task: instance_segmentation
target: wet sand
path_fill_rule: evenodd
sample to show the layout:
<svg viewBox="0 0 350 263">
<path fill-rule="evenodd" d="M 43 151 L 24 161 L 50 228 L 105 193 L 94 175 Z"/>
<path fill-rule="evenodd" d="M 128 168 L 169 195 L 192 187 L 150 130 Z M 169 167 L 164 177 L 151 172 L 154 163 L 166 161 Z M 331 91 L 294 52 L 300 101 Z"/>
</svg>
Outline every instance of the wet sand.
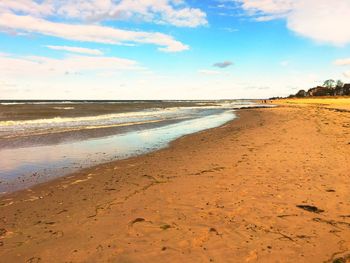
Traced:
<svg viewBox="0 0 350 263">
<path fill-rule="evenodd" d="M 2 262 L 260 262 L 335 262 L 337 258 L 350 259 L 350 112 L 332 110 L 319 105 L 298 106 L 288 105 L 276 108 L 239 110 L 240 118 L 223 126 L 184 137 L 172 143 L 169 148 L 141 156 L 94 167 L 61 179 L 2 197 L 0 203 L 0 257 Z"/>
</svg>

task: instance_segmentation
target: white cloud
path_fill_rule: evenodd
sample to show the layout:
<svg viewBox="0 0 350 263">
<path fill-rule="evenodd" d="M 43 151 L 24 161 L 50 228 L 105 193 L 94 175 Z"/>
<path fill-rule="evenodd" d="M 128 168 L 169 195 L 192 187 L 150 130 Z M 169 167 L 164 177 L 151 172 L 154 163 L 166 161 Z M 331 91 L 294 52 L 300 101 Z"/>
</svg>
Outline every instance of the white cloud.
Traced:
<svg viewBox="0 0 350 263">
<path fill-rule="evenodd" d="M 109 12 L 109 16 L 116 19 L 125 18 L 131 19 L 135 18 L 140 19 L 151 22 L 152 21 L 156 23 L 165 24 L 169 24 L 182 27 L 195 27 L 207 24 L 206 15 L 204 12 L 197 8 L 191 8 L 185 5 L 184 1 L 164 0 L 138 1 L 130 0 L 123 0 L 114 5 Z"/>
<path fill-rule="evenodd" d="M 248 11 L 250 16 L 251 15 L 255 15 L 261 17 L 265 16 L 278 15 L 286 14 L 292 10 L 293 6 L 297 0 L 236 0 L 242 4 L 242 8 Z"/>
<path fill-rule="evenodd" d="M 53 8 L 53 2 L 51 1 L 42 1 L 42 3 L 38 3 L 37 1 L 29 0 L 1 0 L 0 3 L 0 13 L 13 12 L 21 13 L 24 14 L 28 14 L 45 16 L 53 14 L 54 9 Z"/>
<path fill-rule="evenodd" d="M 71 40 L 93 42 L 111 44 L 133 43 L 152 44 L 159 46 L 159 50 L 167 52 L 175 52 L 187 50 L 189 47 L 165 34 L 155 32 L 153 33 L 123 30 L 105 26 L 95 25 L 82 25 L 54 22 L 43 19 L 30 16 L 24 16 L 6 13 L 7 14 L 0 14 L 0 29 L 9 30 L 15 30 L 24 32 L 37 33 L 49 36 L 53 36 Z"/>
<path fill-rule="evenodd" d="M 350 78 L 350 71 L 347 71 L 343 73 L 344 76 L 348 78 Z"/>
<path fill-rule="evenodd" d="M 236 0 L 247 13 L 249 15 L 255 17 L 256 20 L 261 21 L 265 21 L 280 18 L 286 19 L 287 27 L 294 32 L 300 35 L 322 43 L 326 43 L 338 46 L 342 46 L 350 43 L 350 31 L 348 26 L 350 23 L 350 0 L 338 0 L 334 1 L 324 0 Z"/>
<path fill-rule="evenodd" d="M 67 46 L 63 46 L 47 45 L 46 47 L 50 49 L 57 50 L 65 51 L 75 53 L 85 54 L 92 55 L 103 55 L 103 52 L 98 49 L 94 49 L 78 47 Z"/>
<path fill-rule="evenodd" d="M 25 14 L 46 17 L 52 15 L 56 15 L 72 19 L 96 21 L 104 20 L 135 19 L 151 22 L 165 24 L 169 24 L 182 27 L 195 27 L 207 24 L 206 14 L 198 8 L 192 8 L 187 5 L 181 0 L 62 0 L 58 1 L 44 0 L 39 3 L 33 0 L 2 0 L 0 3 L 0 11 L 5 12 L 18 12 Z"/>
<path fill-rule="evenodd" d="M 290 62 L 291 61 L 285 60 L 283 61 L 281 61 L 280 64 L 282 67 L 286 67 L 289 66 Z"/>
<path fill-rule="evenodd" d="M 36 33 L 63 38 L 71 40 L 86 41 L 111 44 L 121 44 L 126 45 L 141 44 L 151 44 L 159 46 L 159 50 L 166 52 L 177 52 L 189 49 L 189 47 L 181 42 L 166 34 L 154 32 L 148 32 L 124 30 L 90 23 L 88 22 L 100 22 L 108 20 L 140 20 L 153 23 L 162 24 L 168 24 L 181 27 L 195 27 L 207 24 L 206 13 L 197 8 L 192 8 L 187 5 L 185 1 L 179 0 L 62 0 L 58 1 L 52 0 L 43 0 L 39 1 L 33 0 L 0 0 L 0 30 L 6 32 L 17 35 L 29 33 Z"/>
<path fill-rule="evenodd" d="M 198 70 L 198 73 L 205 75 L 217 75 L 221 73 L 218 71 L 213 70 L 201 69 L 202 70 Z"/>
<path fill-rule="evenodd" d="M 239 30 L 237 28 L 225 27 L 223 28 L 221 28 L 221 29 L 230 33 L 238 32 Z"/>
<path fill-rule="evenodd" d="M 343 59 L 339 59 L 334 61 L 334 64 L 339 66 L 350 65 L 350 58 L 345 58 Z"/>
<path fill-rule="evenodd" d="M 136 61 L 116 57 L 90 56 L 71 55 L 61 59 L 51 58 L 40 56 L 33 56 L 19 57 L 9 54 L 0 54 L 0 70 L 4 76 L 13 77 L 23 76 L 32 77 L 43 77 L 59 75 L 60 76 L 70 74 L 80 74 L 85 72 L 94 73 L 99 73 L 107 71 L 110 72 L 117 72 L 127 70 L 141 70 L 141 68 Z"/>
</svg>

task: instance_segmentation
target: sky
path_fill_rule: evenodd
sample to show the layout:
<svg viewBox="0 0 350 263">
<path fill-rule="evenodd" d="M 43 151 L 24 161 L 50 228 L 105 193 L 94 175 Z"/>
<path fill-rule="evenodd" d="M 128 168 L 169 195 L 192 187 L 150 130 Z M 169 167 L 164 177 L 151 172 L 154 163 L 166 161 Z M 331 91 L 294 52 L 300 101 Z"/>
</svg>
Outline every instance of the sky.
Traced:
<svg viewBox="0 0 350 263">
<path fill-rule="evenodd" d="M 350 84 L 350 0 L 135 0 L 0 0 L 0 99 L 107 99 L 112 100 L 135 99 L 221 99 L 266 98 L 274 96 L 284 96 L 322 84 L 324 80 L 331 78 Z"/>
</svg>

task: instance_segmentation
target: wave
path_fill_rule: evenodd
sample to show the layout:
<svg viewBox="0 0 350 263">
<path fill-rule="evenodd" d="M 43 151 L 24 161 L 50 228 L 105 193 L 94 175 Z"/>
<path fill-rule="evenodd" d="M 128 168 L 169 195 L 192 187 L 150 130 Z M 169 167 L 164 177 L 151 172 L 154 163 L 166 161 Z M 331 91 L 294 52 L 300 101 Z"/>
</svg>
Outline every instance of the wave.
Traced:
<svg viewBox="0 0 350 263">
<path fill-rule="evenodd" d="M 41 135 L 45 134 L 92 129 L 139 125 L 140 124 L 153 123 L 165 121 L 172 121 L 195 118 L 216 114 L 229 109 L 236 109 L 244 107 L 252 107 L 257 105 L 250 102 L 226 102 L 224 101 L 215 105 L 209 105 L 204 102 L 197 106 L 161 108 L 154 108 L 138 111 L 107 114 L 94 116 L 72 117 L 61 117 L 25 120 L 12 120 L 0 121 L 0 138 L 4 139 L 34 135 Z M 74 107 L 56 107 L 62 110 L 74 110 Z"/>
<path fill-rule="evenodd" d="M 203 109 L 197 110 L 190 108 L 170 108 L 168 109 L 156 109 L 134 112 L 130 112 L 81 117 L 58 117 L 52 118 L 17 121 L 0 121 L 0 138 L 12 138 L 21 136 L 36 135 L 40 135 L 50 133 L 56 133 L 61 132 L 82 130 L 87 129 L 108 128 L 113 127 L 134 125 L 171 120 L 178 120 L 190 118 L 206 114 Z"/>
</svg>

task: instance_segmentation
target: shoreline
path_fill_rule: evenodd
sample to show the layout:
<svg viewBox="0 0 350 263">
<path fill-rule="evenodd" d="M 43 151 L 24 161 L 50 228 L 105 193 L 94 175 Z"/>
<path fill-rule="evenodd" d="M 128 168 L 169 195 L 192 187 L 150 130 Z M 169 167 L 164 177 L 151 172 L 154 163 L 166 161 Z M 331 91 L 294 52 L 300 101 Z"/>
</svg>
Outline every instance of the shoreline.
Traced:
<svg viewBox="0 0 350 263">
<path fill-rule="evenodd" d="M 105 131 L 97 131 L 101 137 L 93 138 L 89 140 L 74 140 L 71 145 L 66 143 L 55 145 L 48 144 L 42 145 L 35 145 L 18 149 L 14 148 L 0 153 L 0 159 L 4 159 L 13 157 L 17 159 L 19 169 L 23 163 L 30 164 L 34 167 L 30 170 L 12 170 L 8 177 L 13 179 L 7 179 L 7 173 L 1 174 L 4 179 L 0 186 L 1 195 L 5 195 L 11 192 L 30 188 L 36 185 L 67 176 L 85 169 L 103 164 L 138 156 L 164 148 L 171 142 L 180 137 L 192 134 L 197 132 L 217 127 L 236 118 L 235 110 L 226 110 L 220 113 L 186 120 L 181 122 L 169 123 L 165 126 L 154 126 L 150 129 L 134 130 L 124 133 L 105 136 Z M 35 153 L 27 159 L 27 153 L 33 151 L 42 151 L 45 153 L 36 155 Z M 38 161 L 43 160 L 48 162 L 45 167 Z M 54 161 L 46 160 L 46 153 Z M 35 166 L 35 161 L 31 164 L 31 158 L 37 162 L 39 166 Z M 61 166 L 59 160 L 66 163 Z M 73 154 L 68 153 L 73 150 Z M 95 147 L 88 147 L 92 145 Z"/>
<path fill-rule="evenodd" d="M 221 262 L 229 256 L 233 262 L 240 260 L 266 262 L 278 259 L 287 259 L 283 262 L 319 262 L 331 259 L 332 255 L 341 256 L 345 253 L 346 242 L 350 240 L 350 220 L 345 217 L 349 207 L 346 173 L 349 150 L 342 138 L 336 135 L 342 130 L 347 134 L 347 127 L 339 125 L 348 119 L 347 113 L 331 112 L 333 118 L 324 123 L 325 113 L 323 109 L 287 107 L 238 110 L 238 118 L 221 126 L 184 136 L 171 142 L 168 147 L 143 155 L 99 165 L 25 190 L 0 196 L 2 214 L 6 215 L 0 222 L 2 248 L 0 255 L 6 260 L 43 260 L 85 262 L 112 260 L 134 262 L 148 262 L 161 261 L 167 257 L 170 261 L 190 260 L 194 262 L 210 260 Z M 295 207 L 301 204 L 317 206 L 326 212 L 314 213 Z M 332 142 L 325 146 L 320 138 L 326 138 Z M 327 157 L 318 155 L 321 150 L 328 153 Z M 304 117 L 300 114 L 306 111 L 311 115 Z M 339 152 L 340 140 L 344 148 Z M 340 249 L 338 242 L 344 240 Z M 337 166 L 328 166 L 330 161 Z M 302 147 L 313 147 L 306 151 Z"/>
<path fill-rule="evenodd" d="M 62 176 L 52 178 L 52 179 L 44 182 L 35 184 L 26 188 L 4 193 L 0 193 L 0 201 L 9 195 L 18 193 L 22 192 L 35 190 L 36 187 L 41 187 L 45 188 L 47 185 L 59 183 L 55 180 L 63 180 L 66 178 L 70 178 L 78 176 L 83 176 L 97 169 L 102 169 L 107 166 L 112 166 L 116 163 L 122 161 L 126 161 L 137 158 L 160 151 L 164 150 L 171 147 L 173 143 L 177 143 L 175 142 L 185 137 L 208 131 L 219 128 L 226 125 L 239 119 L 239 111 L 242 110 L 256 109 L 263 108 L 268 108 L 261 106 L 257 106 L 255 107 L 250 107 L 239 109 L 235 109 L 230 111 L 234 115 L 233 119 L 223 124 L 216 127 L 206 129 L 192 133 L 183 135 L 176 139 L 171 141 L 164 146 L 148 151 L 125 158 L 120 159 L 116 159 L 109 161 L 96 164 L 89 167 L 82 168 L 76 171 L 68 173 Z M 47 144 L 43 146 L 50 145 L 51 144 Z"/>
</svg>

